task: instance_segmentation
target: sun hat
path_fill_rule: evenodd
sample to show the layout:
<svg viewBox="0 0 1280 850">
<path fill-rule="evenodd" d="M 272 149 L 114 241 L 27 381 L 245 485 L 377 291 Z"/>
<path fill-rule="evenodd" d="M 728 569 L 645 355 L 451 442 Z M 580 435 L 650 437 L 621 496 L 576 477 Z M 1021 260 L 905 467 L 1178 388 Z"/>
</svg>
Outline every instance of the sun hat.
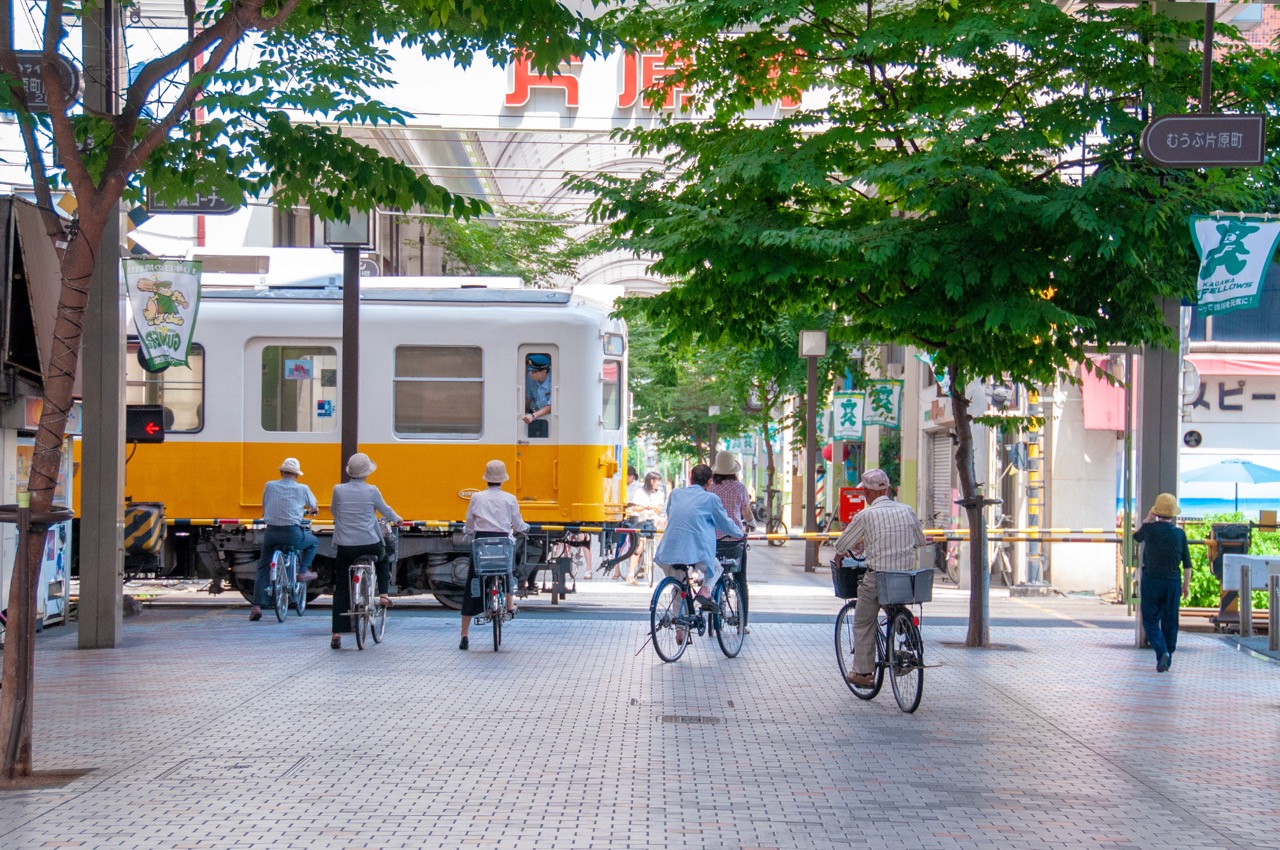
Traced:
<svg viewBox="0 0 1280 850">
<path fill-rule="evenodd" d="M 346 468 L 347 474 L 352 478 L 365 478 L 376 470 L 376 465 L 366 453 L 359 452 L 352 455 L 348 461 Z"/>
<path fill-rule="evenodd" d="M 1174 495 L 1169 493 L 1161 493 L 1156 498 L 1151 513 L 1158 517 L 1173 518 L 1180 515 L 1180 507 Z"/>
<path fill-rule="evenodd" d="M 500 460 L 491 460 L 486 465 L 485 472 L 483 477 L 486 482 L 493 483 L 502 483 L 509 479 L 504 462 Z"/>
<path fill-rule="evenodd" d="M 860 478 L 860 484 L 864 489 L 881 490 L 886 491 L 890 489 L 890 483 L 887 474 L 878 468 L 865 471 Z"/>
<path fill-rule="evenodd" d="M 741 469 L 741 465 L 733 452 L 726 450 L 722 450 L 717 453 L 712 470 L 713 474 L 718 475 L 736 475 Z"/>
<path fill-rule="evenodd" d="M 278 468 L 279 471 L 294 474 L 302 477 L 303 472 L 301 471 L 299 461 L 295 458 L 288 456 Z"/>
<path fill-rule="evenodd" d="M 550 356 L 543 354 L 531 354 L 526 359 L 527 371 L 532 372 L 545 370 L 549 368 L 550 364 Z"/>
</svg>

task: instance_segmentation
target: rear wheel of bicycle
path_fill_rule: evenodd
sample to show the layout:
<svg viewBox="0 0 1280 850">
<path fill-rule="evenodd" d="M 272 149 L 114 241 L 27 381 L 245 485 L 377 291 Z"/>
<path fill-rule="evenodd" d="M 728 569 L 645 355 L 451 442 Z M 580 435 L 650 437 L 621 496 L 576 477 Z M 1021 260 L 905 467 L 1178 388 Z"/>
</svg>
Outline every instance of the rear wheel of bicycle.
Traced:
<svg viewBox="0 0 1280 850">
<path fill-rule="evenodd" d="M 652 597 L 650 611 L 650 623 L 651 637 L 656 653 L 665 662 L 674 662 L 682 655 L 689 640 L 689 627 L 691 623 L 691 610 L 685 586 L 675 577 L 666 577 L 659 584 Z"/>
<path fill-rule="evenodd" d="M 364 606 L 365 601 L 363 586 L 367 580 L 368 574 L 362 570 L 355 570 L 351 574 L 349 596 L 351 608 L 350 612 L 353 628 L 358 649 L 363 649 L 368 638 L 368 613 Z"/>
<path fill-rule="evenodd" d="M 892 688 L 899 706 L 905 713 L 913 713 L 918 707 L 922 697 L 924 669 L 921 637 L 911 615 L 900 610 L 895 615 L 890 626 L 888 650 L 888 663 Z"/>
<path fill-rule="evenodd" d="M 789 533 L 786 525 L 779 519 L 770 519 L 766 526 L 766 533 L 770 535 L 786 535 Z M 767 541 L 770 546 L 781 546 L 788 541 L 785 539 L 770 539 Z"/>
<path fill-rule="evenodd" d="M 274 577 L 272 583 L 273 605 L 278 621 L 283 622 L 287 611 L 289 596 L 289 585 L 287 575 L 286 555 L 278 550 L 273 553 Z"/>
<path fill-rule="evenodd" d="M 496 653 L 500 649 L 502 636 L 502 623 L 505 612 L 505 602 L 499 583 L 504 578 L 498 577 L 490 577 L 485 580 L 485 589 L 487 604 L 487 611 L 492 624 L 493 634 L 493 649 Z"/>
<path fill-rule="evenodd" d="M 835 646 L 838 665 L 842 679 L 853 694 L 863 700 L 872 700 L 879 692 L 883 682 L 883 667 L 877 662 L 873 675 L 874 679 L 871 687 L 861 688 L 849 682 L 845 676 L 854 669 L 855 646 L 854 619 L 856 600 L 849 600 L 842 608 L 837 616 L 835 628 Z M 876 641 L 879 650 L 880 641 Z"/>
<path fill-rule="evenodd" d="M 369 603 L 371 614 L 370 631 L 375 643 L 380 643 L 384 637 L 387 614 L 387 608 L 380 603 L 380 599 L 371 586 Z"/>
<path fill-rule="evenodd" d="M 719 608 L 715 620 L 716 636 L 723 653 L 730 658 L 736 657 L 742 648 L 745 639 L 746 617 L 738 583 L 732 575 L 726 575 L 721 585 L 718 597 Z"/>
</svg>

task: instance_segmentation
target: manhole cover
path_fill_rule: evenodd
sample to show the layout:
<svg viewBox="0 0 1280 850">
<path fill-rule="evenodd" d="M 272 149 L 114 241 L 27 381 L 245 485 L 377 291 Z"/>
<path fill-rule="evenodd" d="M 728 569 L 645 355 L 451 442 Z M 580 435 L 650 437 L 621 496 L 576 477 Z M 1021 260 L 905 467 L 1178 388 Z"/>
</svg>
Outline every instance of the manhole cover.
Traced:
<svg viewBox="0 0 1280 850">
<path fill-rule="evenodd" d="M 982 650 L 1011 651 L 1022 652 L 1027 651 L 1022 647 L 1009 644 L 1000 644 L 996 643 L 990 644 L 984 647 L 969 647 L 964 642 L 943 641 L 940 645 L 950 648 L 972 650 Z"/>
<path fill-rule="evenodd" d="M 261 756 L 244 756 L 240 757 L 201 757 L 186 759 L 157 778 L 162 781 L 255 780 L 273 780 L 283 778 L 306 760 L 301 758 L 290 761 L 280 761 Z"/>
<path fill-rule="evenodd" d="M 721 722 L 721 718 L 714 716 L 684 715 L 663 715 L 661 719 L 663 723 L 695 725 L 700 724 L 716 724 Z"/>
</svg>

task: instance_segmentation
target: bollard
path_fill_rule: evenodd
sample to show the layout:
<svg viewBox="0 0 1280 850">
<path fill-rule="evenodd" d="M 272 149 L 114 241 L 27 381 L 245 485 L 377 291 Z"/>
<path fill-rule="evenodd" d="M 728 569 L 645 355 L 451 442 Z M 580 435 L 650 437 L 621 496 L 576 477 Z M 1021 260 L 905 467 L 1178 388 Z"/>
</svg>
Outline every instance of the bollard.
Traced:
<svg viewBox="0 0 1280 850">
<path fill-rule="evenodd" d="M 1240 565 L 1239 614 L 1240 618 L 1239 635 L 1244 638 L 1253 636 L 1252 607 L 1251 565 L 1246 562 Z"/>
<path fill-rule="evenodd" d="M 1268 624 L 1269 634 L 1268 645 L 1270 651 L 1280 651 L 1280 609 L 1277 604 L 1280 593 L 1280 575 L 1272 574 L 1269 578 L 1269 605 Z"/>
</svg>

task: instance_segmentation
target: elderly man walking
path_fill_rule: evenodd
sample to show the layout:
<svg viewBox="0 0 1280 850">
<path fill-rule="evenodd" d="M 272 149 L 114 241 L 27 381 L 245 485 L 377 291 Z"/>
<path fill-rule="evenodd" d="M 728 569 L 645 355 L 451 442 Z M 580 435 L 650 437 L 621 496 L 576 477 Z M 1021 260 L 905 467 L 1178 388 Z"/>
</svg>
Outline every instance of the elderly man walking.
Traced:
<svg viewBox="0 0 1280 850">
<path fill-rule="evenodd" d="M 916 547 L 927 544 L 919 519 L 910 507 L 889 498 L 890 484 L 887 476 L 881 469 L 871 469 L 862 474 L 860 483 L 865 493 L 867 507 L 856 515 L 834 545 L 840 555 L 859 554 L 864 558 L 868 569 L 859 586 L 854 618 L 854 667 L 846 675 L 847 681 L 858 687 L 870 687 L 874 684 L 875 642 L 875 627 L 880 608 L 877 593 L 876 571 L 908 571 L 916 568 Z"/>
</svg>

